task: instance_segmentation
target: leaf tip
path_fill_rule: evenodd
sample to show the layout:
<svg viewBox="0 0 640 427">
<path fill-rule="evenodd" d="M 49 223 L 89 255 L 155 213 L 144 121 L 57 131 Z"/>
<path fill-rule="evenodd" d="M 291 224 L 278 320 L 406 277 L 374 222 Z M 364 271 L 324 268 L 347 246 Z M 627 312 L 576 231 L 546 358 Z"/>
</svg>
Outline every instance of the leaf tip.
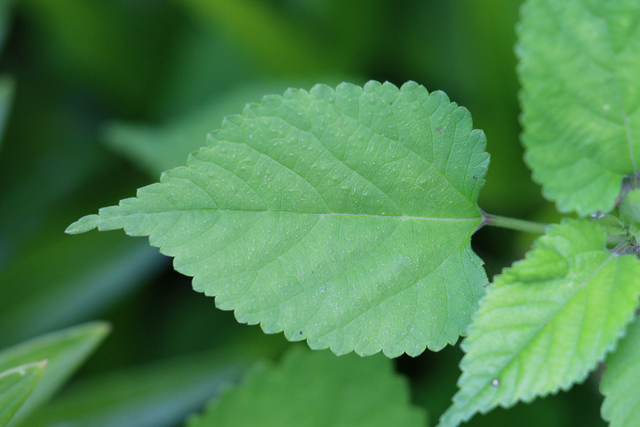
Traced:
<svg viewBox="0 0 640 427">
<path fill-rule="evenodd" d="M 99 216 L 96 214 L 92 214 L 83 217 L 78 220 L 67 227 L 65 233 L 73 235 L 83 233 L 92 230 L 97 227 L 98 223 Z"/>
</svg>

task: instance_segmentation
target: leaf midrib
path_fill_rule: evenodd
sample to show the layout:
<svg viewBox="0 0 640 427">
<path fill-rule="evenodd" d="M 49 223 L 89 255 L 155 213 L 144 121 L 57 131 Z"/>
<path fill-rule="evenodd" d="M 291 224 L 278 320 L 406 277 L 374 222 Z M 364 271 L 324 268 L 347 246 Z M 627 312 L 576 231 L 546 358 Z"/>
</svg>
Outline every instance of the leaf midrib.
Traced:
<svg viewBox="0 0 640 427">
<path fill-rule="evenodd" d="M 481 220 L 481 216 L 469 218 L 426 217 L 417 216 L 401 215 L 365 214 L 346 213 L 334 212 L 305 212 L 285 211 L 263 210 L 224 209 L 214 208 L 198 208 L 196 209 L 183 209 L 165 210 L 158 212 L 142 212 L 123 214 L 122 217 L 129 216 L 163 214 L 178 214 L 192 212 L 211 212 L 234 213 L 247 213 L 297 215 L 316 216 L 320 217 L 329 216 L 359 217 L 370 218 L 398 219 L 402 221 L 414 220 L 419 221 L 434 221 L 457 222 L 467 222 Z"/>
</svg>

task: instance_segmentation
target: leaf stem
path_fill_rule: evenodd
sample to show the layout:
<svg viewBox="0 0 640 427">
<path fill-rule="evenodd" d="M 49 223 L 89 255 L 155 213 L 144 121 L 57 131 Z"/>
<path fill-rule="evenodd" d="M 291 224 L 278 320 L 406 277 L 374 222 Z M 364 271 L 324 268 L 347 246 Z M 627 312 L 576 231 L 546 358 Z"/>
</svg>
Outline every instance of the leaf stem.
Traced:
<svg viewBox="0 0 640 427">
<path fill-rule="evenodd" d="M 504 228 L 535 234 L 544 234 L 548 225 L 548 224 L 501 216 L 489 214 L 483 211 L 482 210 L 483 219 L 482 225 L 494 226 Z"/>
</svg>

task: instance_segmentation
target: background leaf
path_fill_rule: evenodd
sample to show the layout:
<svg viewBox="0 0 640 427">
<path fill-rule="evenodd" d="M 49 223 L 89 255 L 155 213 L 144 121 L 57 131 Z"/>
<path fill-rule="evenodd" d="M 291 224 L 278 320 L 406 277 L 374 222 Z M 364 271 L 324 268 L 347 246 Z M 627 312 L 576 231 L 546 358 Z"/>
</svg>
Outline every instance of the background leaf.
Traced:
<svg viewBox="0 0 640 427">
<path fill-rule="evenodd" d="M 120 206 L 101 209 L 100 214 L 87 216 L 67 228 L 69 233 L 122 228 L 130 235 L 150 235 L 151 244 L 160 247 L 164 254 L 176 257 L 174 268 L 185 275 L 194 276 L 194 289 L 215 297 L 219 308 L 233 310 L 240 323 L 261 324 L 266 333 L 284 332 L 289 340 L 307 339 L 312 349 L 330 348 L 339 355 L 353 350 L 365 356 L 382 350 L 389 356 L 420 354 L 427 347 L 437 351 L 463 333 L 486 281 L 481 262 L 470 249 L 470 237 L 482 220 L 476 202 L 488 164 L 483 133 L 473 129 L 469 112 L 449 101 L 442 92 L 429 93 L 416 83 L 406 83 L 401 90 L 391 84 L 369 83 L 363 88 L 345 83 L 334 90 L 320 84 L 309 92 L 290 90 L 283 96 L 265 97 L 262 105 L 250 105 L 241 116 L 230 117 L 211 137 L 210 145 L 189 157 L 188 167 L 174 169 L 162 175 L 161 183 L 139 189 L 138 198 L 123 200 Z"/>
<path fill-rule="evenodd" d="M 4 129 L 8 118 L 10 113 L 11 104 L 13 100 L 13 95 L 15 88 L 15 84 L 14 80 L 5 76 L 0 78 L 0 149 L 2 145 L 2 138 L 4 133 Z M 0 11 L 0 20 L 2 19 Z M 1 47 L 1 40 L 0 45 Z"/>
<path fill-rule="evenodd" d="M 278 366 L 258 365 L 248 376 L 242 385 L 230 390 L 208 408 L 203 415 L 194 417 L 187 423 L 187 427 L 228 426 L 283 426 L 287 425 L 306 426 L 354 426 L 358 425 L 375 426 L 425 426 L 426 418 L 424 411 L 410 404 L 409 391 L 405 380 L 394 373 L 391 361 L 379 355 L 364 360 L 352 354 L 337 358 L 327 351 L 313 352 L 297 347 L 287 352 Z"/>
<path fill-rule="evenodd" d="M 21 365 L 17 367 L 0 372 L 0 426 L 5 426 L 11 419 L 34 389 L 47 365 L 47 360 L 44 361 Z"/>
<path fill-rule="evenodd" d="M 164 171 L 182 165 L 189 154 L 206 144 L 207 134 L 215 129 L 231 111 L 239 111 L 249 102 L 260 100 L 264 94 L 282 92 L 295 83 L 289 79 L 287 83 L 283 81 L 269 81 L 248 83 L 230 90 L 223 96 L 218 96 L 211 102 L 203 106 L 196 108 L 169 121 L 162 126 L 145 125 L 117 122 L 109 124 L 105 130 L 105 140 L 110 147 L 119 152 L 139 165 L 152 176 L 156 178 Z"/>
<path fill-rule="evenodd" d="M 640 416 L 640 322 L 637 318 L 630 326 L 626 336 L 621 340 L 616 352 L 608 356 L 606 362 L 606 369 L 602 377 L 600 389 L 605 398 L 602 408 L 602 417 L 609 422 L 611 427 L 635 426 Z"/>
<path fill-rule="evenodd" d="M 68 329 L 36 338 L 0 352 L 0 372 L 22 365 L 47 360 L 48 365 L 39 383 L 34 391 L 12 420 L 11 425 L 15 425 L 28 414 L 52 396 L 85 360 L 110 330 L 107 324 L 97 322 Z"/>
<path fill-rule="evenodd" d="M 519 400 L 529 402 L 536 397 L 568 389 L 576 382 L 581 382 L 604 356 L 605 352 L 612 350 L 625 325 L 633 315 L 640 291 L 640 262 L 635 255 L 617 256 L 606 249 L 606 233 L 594 222 L 583 220 L 566 220 L 560 225 L 549 227 L 547 234 L 537 239 L 525 259 L 504 270 L 488 288 L 471 325 L 468 338 L 463 341 L 462 347 L 466 354 L 461 363 L 462 375 L 459 381 L 460 389 L 453 399 L 453 404 L 441 418 L 441 424 L 445 426 L 456 425 L 468 419 L 476 412 L 487 412 L 498 405 L 509 407 Z"/>
<path fill-rule="evenodd" d="M 241 376 L 261 352 L 243 351 L 242 355 L 217 350 L 193 355 L 178 357 L 92 376 L 81 381 L 76 381 L 64 390 L 50 402 L 27 419 L 25 425 L 32 427 L 44 427 L 54 425 L 71 425 L 101 427 L 156 427 L 181 425 L 187 415 L 201 409 L 205 403 L 239 381 Z"/>
<path fill-rule="evenodd" d="M 622 178 L 640 170 L 640 79 L 637 72 L 640 67 L 640 4 L 635 0 L 623 0 L 612 2 L 569 0 L 560 2 L 551 0 L 530 0 L 523 6 L 517 50 L 520 59 L 519 74 L 522 85 L 521 97 L 523 133 L 522 140 L 527 149 L 526 160 L 533 171 L 533 178 L 542 184 L 545 197 L 555 201 L 560 212 L 576 211 L 580 215 L 612 210 L 620 191 Z"/>
<path fill-rule="evenodd" d="M 137 241 L 121 236 L 97 239 L 89 238 L 71 239 L 60 232 L 60 227 L 56 227 L 51 233 L 40 233 L 40 239 L 28 246 L 0 272 L 0 289 L 2 293 L 0 300 L 0 346 L 10 345 L 25 339 L 95 318 L 96 315 L 142 286 L 148 276 L 155 273 L 167 264 L 156 248 L 151 248 L 143 241 Z M 51 300 L 60 302 L 52 306 Z"/>
</svg>

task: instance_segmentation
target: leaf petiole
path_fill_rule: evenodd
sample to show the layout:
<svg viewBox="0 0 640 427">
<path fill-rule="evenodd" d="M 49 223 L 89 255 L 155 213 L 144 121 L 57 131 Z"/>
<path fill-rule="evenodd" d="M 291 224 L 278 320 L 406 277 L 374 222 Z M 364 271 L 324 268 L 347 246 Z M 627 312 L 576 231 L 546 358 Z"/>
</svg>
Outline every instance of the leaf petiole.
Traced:
<svg viewBox="0 0 640 427">
<path fill-rule="evenodd" d="M 482 227 L 486 225 L 510 229 L 529 233 L 540 234 L 544 234 L 548 225 L 548 224 L 501 216 L 489 214 L 481 210 L 483 217 Z"/>
</svg>

